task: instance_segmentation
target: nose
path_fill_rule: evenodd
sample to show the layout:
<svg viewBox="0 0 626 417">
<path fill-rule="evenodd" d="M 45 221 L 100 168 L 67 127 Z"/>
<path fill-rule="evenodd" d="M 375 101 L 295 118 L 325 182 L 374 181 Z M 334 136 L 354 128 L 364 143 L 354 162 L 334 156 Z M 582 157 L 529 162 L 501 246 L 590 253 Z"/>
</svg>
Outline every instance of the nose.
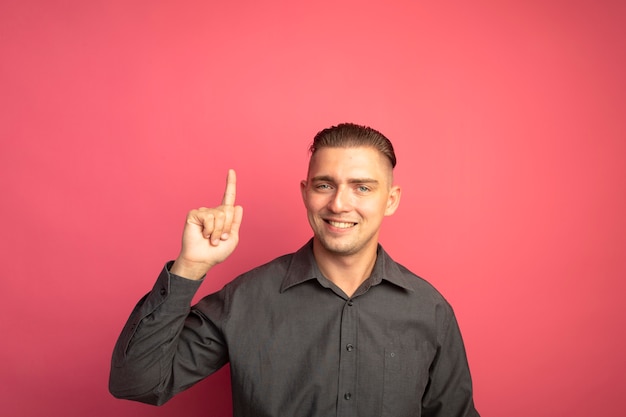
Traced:
<svg viewBox="0 0 626 417">
<path fill-rule="evenodd" d="M 335 213 L 339 213 L 349 211 L 351 207 L 350 200 L 349 190 L 343 186 L 339 186 L 331 197 L 329 201 L 328 206 L 329 211 Z"/>
</svg>

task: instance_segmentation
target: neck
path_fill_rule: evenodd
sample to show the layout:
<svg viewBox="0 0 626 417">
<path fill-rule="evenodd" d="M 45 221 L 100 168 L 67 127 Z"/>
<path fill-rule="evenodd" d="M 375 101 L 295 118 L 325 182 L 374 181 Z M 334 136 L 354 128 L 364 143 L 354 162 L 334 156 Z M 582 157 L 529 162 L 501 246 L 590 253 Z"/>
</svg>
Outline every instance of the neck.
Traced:
<svg viewBox="0 0 626 417">
<path fill-rule="evenodd" d="M 358 253 L 349 255 L 336 254 L 327 250 L 314 238 L 313 252 L 315 259 L 322 274 L 337 286 L 350 298 L 363 282 L 370 276 L 375 264 L 377 256 L 377 243 L 370 248 L 365 248 Z"/>
</svg>

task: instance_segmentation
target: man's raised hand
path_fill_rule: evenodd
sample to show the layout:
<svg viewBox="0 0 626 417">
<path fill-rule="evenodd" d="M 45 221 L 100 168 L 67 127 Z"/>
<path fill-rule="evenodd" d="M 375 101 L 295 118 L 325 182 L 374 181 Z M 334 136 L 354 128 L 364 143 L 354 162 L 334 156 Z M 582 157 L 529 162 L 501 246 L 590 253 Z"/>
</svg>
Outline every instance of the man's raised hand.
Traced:
<svg viewBox="0 0 626 417">
<path fill-rule="evenodd" d="M 206 274 L 210 268 L 226 259 L 235 249 L 239 240 L 239 231 L 242 220 L 243 210 L 242 206 L 235 206 L 236 188 L 236 172 L 231 169 L 228 173 L 224 195 L 220 206 L 213 208 L 200 208 L 189 212 L 187 218 L 183 234 L 181 251 L 178 257 L 170 269 L 171 273 L 190 279 L 199 279 Z"/>
</svg>

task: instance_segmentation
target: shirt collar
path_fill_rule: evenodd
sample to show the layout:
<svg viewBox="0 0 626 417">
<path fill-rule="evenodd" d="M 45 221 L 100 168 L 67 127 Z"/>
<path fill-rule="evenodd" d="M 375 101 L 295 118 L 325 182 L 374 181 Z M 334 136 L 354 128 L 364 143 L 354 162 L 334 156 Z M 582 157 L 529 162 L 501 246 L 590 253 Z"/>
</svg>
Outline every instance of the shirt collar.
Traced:
<svg viewBox="0 0 626 417">
<path fill-rule="evenodd" d="M 318 267 L 313 254 L 313 237 L 307 243 L 294 253 L 285 277 L 283 280 L 280 291 L 281 293 L 292 287 L 309 280 L 316 279 L 325 287 L 329 287 Z M 413 291 L 413 287 L 410 283 L 406 274 L 402 272 L 401 268 L 386 252 L 379 243 L 377 251 L 377 258 L 370 278 L 370 286 L 374 286 L 379 284 L 384 280 L 409 291 Z"/>
</svg>

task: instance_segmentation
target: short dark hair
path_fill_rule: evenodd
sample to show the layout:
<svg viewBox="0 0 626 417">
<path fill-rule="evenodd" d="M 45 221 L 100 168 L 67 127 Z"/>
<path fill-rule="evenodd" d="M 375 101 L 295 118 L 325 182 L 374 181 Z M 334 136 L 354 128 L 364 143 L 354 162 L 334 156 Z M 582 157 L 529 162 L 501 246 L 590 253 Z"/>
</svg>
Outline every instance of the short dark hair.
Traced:
<svg viewBox="0 0 626 417">
<path fill-rule="evenodd" d="M 375 148 L 390 161 L 392 168 L 395 168 L 397 162 L 394 150 L 392 144 L 388 138 L 378 131 L 370 127 L 351 123 L 343 123 L 324 129 L 317 133 L 309 149 L 313 156 L 317 150 L 322 148 L 353 147 L 367 146 Z"/>
</svg>

